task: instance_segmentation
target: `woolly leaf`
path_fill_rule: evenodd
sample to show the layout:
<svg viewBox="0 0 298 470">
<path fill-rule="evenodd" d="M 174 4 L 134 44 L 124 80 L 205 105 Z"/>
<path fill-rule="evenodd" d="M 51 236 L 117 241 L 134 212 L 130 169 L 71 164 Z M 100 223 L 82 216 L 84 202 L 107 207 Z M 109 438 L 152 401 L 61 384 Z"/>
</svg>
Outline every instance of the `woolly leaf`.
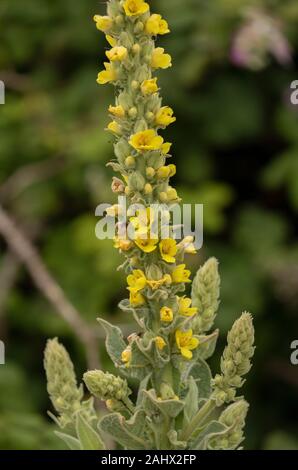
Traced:
<svg viewBox="0 0 298 470">
<path fill-rule="evenodd" d="M 79 414 L 77 414 L 76 423 L 76 430 L 81 446 L 82 450 L 102 450 L 106 448 L 102 441 L 98 434 L 83 417 Z"/>
<path fill-rule="evenodd" d="M 70 435 L 56 431 L 53 433 L 63 441 L 64 441 L 67 446 L 68 446 L 70 450 L 82 450 L 81 445 L 79 440 Z"/>
<path fill-rule="evenodd" d="M 124 417 L 118 413 L 114 413 L 103 417 L 99 423 L 99 428 L 104 432 L 110 435 L 120 444 L 127 449 L 138 450 L 143 450 L 147 448 L 152 448 L 152 444 L 147 439 L 145 440 L 144 434 L 146 423 L 146 415 L 143 410 L 139 410 L 130 420 L 126 421 Z"/>
<path fill-rule="evenodd" d="M 126 344 L 123 337 L 121 330 L 116 326 L 112 325 L 106 321 L 102 319 L 98 319 L 99 323 L 102 325 L 105 330 L 106 334 L 106 343 L 105 341 L 107 351 L 114 364 L 118 367 L 123 365 L 121 357 L 122 352 L 126 349 Z"/>
</svg>

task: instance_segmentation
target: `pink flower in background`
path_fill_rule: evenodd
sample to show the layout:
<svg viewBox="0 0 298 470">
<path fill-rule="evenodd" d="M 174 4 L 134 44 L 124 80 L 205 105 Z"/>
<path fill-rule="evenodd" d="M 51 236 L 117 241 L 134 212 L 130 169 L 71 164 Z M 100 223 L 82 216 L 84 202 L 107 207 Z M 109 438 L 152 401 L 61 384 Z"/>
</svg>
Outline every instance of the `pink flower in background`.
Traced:
<svg viewBox="0 0 298 470">
<path fill-rule="evenodd" d="M 270 53 L 281 65 L 285 66 L 290 64 L 292 60 L 292 49 L 288 41 L 283 32 L 281 23 L 276 19 L 258 10 L 250 10 L 245 13 L 245 22 L 237 32 L 234 38 L 230 54 L 231 60 L 235 65 L 252 69 L 257 70 L 264 68 L 267 65 Z"/>
</svg>

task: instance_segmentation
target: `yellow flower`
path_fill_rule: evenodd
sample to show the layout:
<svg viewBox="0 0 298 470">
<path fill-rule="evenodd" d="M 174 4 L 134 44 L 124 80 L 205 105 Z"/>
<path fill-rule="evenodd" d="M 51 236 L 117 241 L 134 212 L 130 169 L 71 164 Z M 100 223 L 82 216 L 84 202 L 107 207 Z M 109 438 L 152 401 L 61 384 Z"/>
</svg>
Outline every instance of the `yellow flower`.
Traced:
<svg viewBox="0 0 298 470">
<path fill-rule="evenodd" d="M 176 166 L 174 164 L 170 164 L 168 167 L 170 172 L 169 176 L 172 177 L 176 174 Z"/>
<path fill-rule="evenodd" d="M 180 298 L 178 296 L 179 313 L 180 315 L 187 316 L 192 316 L 198 313 L 198 309 L 194 307 L 191 307 L 192 300 L 191 299 L 186 297 L 187 296 L 184 296 Z"/>
<path fill-rule="evenodd" d="M 193 242 L 194 242 L 194 237 L 192 236 L 187 236 L 179 243 L 178 248 L 184 250 L 185 253 L 190 254 L 196 254 L 197 252 Z"/>
<path fill-rule="evenodd" d="M 163 19 L 161 15 L 157 14 L 152 14 L 145 24 L 145 30 L 148 34 L 157 35 L 159 34 L 162 35 L 166 34 L 170 32 L 167 21 Z"/>
<path fill-rule="evenodd" d="M 165 54 L 164 52 L 164 48 L 159 47 L 154 49 L 151 60 L 151 64 L 152 68 L 156 69 L 160 68 L 164 69 L 168 68 L 172 66 L 171 57 L 169 54 Z"/>
<path fill-rule="evenodd" d="M 131 146 L 137 150 L 141 151 L 158 150 L 162 147 L 164 141 L 162 137 L 158 136 L 154 130 L 153 129 L 149 129 L 149 130 L 142 131 L 132 135 L 129 142 Z"/>
<path fill-rule="evenodd" d="M 125 111 L 122 106 L 114 106 L 110 105 L 108 109 L 109 113 L 110 113 L 115 116 L 121 118 L 125 116 Z"/>
<path fill-rule="evenodd" d="M 156 290 L 164 284 L 169 285 L 172 283 L 172 279 L 170 275 L 168 274 L 167 273 L 164 277 L 158 280 L 151 280 L 147 279 L 147 283 L 152 290 Z"/>
<path fill-rule="evenodd" d="M 123 7 L 127 16 L 132 16 L 141 15 L 145 13 L 149 10 L 149 5 L 143 0 L 125 0 Z"/>
<path fill-rule="evenodd" d="M 142 251 L 146 253 L 150 253 L 154 251 L 157 247 L 158 240 L 156 239 L 148 239 L 150 238 L 145 239 L 141 238 L 137 238 L 135 242 L 135 243 Z"/>
<path fill-rule="evenodd" d="M 167 262 L 170 263 L 175 263 L 175 257 L 178 251 L 176 241 L 172 239 L 165 239 L 160 242 L 159 247 L 162 259 Z"/>
<path fill-rule="evenodd" d="M 159 336 L 155 338 L 155 342 L 158 349 L 161 351 L 166 347 L 166 343 L 164 339 L 161 337 Z"/>
<path fill-rule="evenodd" d="M 146 286 L 146 281 L 147 283 L 146 277 L 143 271 L 141 270 L 134 270 L 132 274 L 131 274 L 127 277 L 128 289 L 137 292 L 141 290 Z"/>
<path fill-rule="evenodd" d="M 161 148 L 162 153 L 165 155 L 169 154 L 170 150 L 172 146 L 172 143 L 167 142 L 163 144 Z"/>
<path fill-rule="evenodd" d="M 176 342 L 177 346 L 181 353 L 184 358 L 188 359 L 192 359 L 193 355 L 192 350 L 196 349 L 199 345 L 199 341 L 197 338 L 193 337 L 193 332 L 191 329 L 185 332 L 184 332 L 180 330 L 177 330 L 175 334 Z"/>
<path fill-rule="evenodd" d="M 161 321 L 167 323 L 171 323 L 173 320 L 173 316 L 174 318 L 173 312 L 171 308 L 164 306 L 166 307 L 162 307 L 160 311 L 160 319 Z"/>
<path fill-rule="evenodd" d="M 106 209 L 106 212 L 109 217 L 117 217 L 120 213 L 120 206 L 118 204 L 114 204 L 116 205 L 111 206 Z"/>
<path fill-rule="evenodd" d="M 94 18 L 93 18 L 96 23 L 96 26 L 98 30 L 105 32 L 111 29 L 112 25 L 113 25 L 113 21 L 109 16 L 105 16 L 95 15 Z"/>
<path fill-rule="evenodd" d="M 156 175 L 158 179 L 164 179 L 168 178 L 170 174 L 170 170 L 168 166 L 161 166 L 157 171 Z"/>
<path fill-rule="evenodd" d="M 131 350 L 132 349 L 128 348 L 124 350 L 121 355 L 122 362 L 126 364 L 127 367 L 129 367 L 129 364 L 131 360 L 132 355 Z"/>
<path fill-rule="evenodd" d="M 145 299 L 144 297 L 140 292 L 135 289 L 131 289 L 130 292 L 130 304 L 135 307 L 139 307 L 145 304 Z"/>
<path fill-rule="evenodd" d="M 128 251 L 132 248 L 133 244 L 130 240 L 115 238 L 114 241 L 114 247 L 121 250 L 121 251 L 126 252 Z"/>
<path fill-rule="evenodd" d="M 154 79 L 149 79 L 142 82 L 141 86 L 141 90 L 144 96 L 145 95 L 150 95 L 156 93 L 159 89 L 157 83 L 157 78 L 152 78 Z"/>
<path fill-rule="evenodd" d="M 113 37 L 110 35 L 106 35 L 106 39 L 108 43 L 109 43 L 112 48 L 116 46 L 117 44 L 117 40 Z"/>
<path fill-rule="evenodd" d="M 167 191 L 167 196 L 169 201 L 173 201 L 178 199 L 178 195 L 176 189 L 171 187 L 169 187 Z"/>
<path fill-rule="evenodd" d="M 172 273 L 172 279 L 174 283 L 188 283 L 192 281 L 190 280 L 189 279 L 189 275 L 190 277 L 191 273 L 190 271 L 185 269 L 186 265 L 185 264 L 181 264 L 174 269 Z"/>
<path fill-rule="evenodd" d="M 131 223 L 135 230 L 135 233 L 139 235 L 143 235 L 147 234 L 154 221 L 154 212 L 152 208 L 148 207 L 144 209 L 136 211 L 136 216 L 129 219 Z"/>
<path fill-rule="evenodd" d="M 121 61 L 125 60 L 128 54 L 128 52 L 126 48 L 122 46 L 117 46 L 115 47 L 114 47 L 108 51 L 106 51 L 106 55 L 111 62 L 117 61 Z"/>
<path fill-rule="evenodd" d="M 116 134 L 120 135 L 122 132 L 121 128 L 117 122 L 115 121 L 113 121 L 109 123 L 107 129 L 108 130 Z"/>
<path fill-rule="evenodd" d="M 156 124 L 165 127 L 176 121 L 176 117 L 173 116 L 174 112 L 170 107 L 166 106 L 163 106 L 157 113 L 155 119 Z"/>
<path fill-rule="evenodd" d="M 104 63 L 105 67 L 106 70 L 101 71 L 98 75 L 97 82 L 98 84 L 102 85 L 112 81 L 115 81 L 117 78 L 117 73 L 113 67 L 114 66 L 110 63 L 106 63 L 108 62 Z"/>
</svg>

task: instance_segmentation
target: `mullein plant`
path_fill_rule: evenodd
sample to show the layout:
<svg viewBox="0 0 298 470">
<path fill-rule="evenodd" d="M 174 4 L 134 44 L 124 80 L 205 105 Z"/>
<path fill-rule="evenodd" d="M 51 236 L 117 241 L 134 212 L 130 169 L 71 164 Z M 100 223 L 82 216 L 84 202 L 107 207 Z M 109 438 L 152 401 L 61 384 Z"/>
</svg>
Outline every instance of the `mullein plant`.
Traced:
<svg viewBox="0 0 298 470">
<path fill-rule="evenodd" d="M 172 108 L 162 105 L 157 78 L 153 75 L 157 70 L 171 67 L 171 56 L 155 44 L 156 36 L 170 33 L 167 22 L 158 14 L 151 14 L 149 5 L 143 0 L 110 0 L 107 4 L 107 15 L 94 17 L 98 29 L 104 33 L 111 48 L 106 52 L 107 60 L 97 80 L 100 85 L 110 83 L 115 86 L 116 102 L 108 108 L 111 119 L 108 129 L 115 137 L 115 160 L 109 163 L 120 176 L 113 179 L 112 191 L 127 198 L 128 206 L 138 203 L 145 207 L 129 218 L 135 232 L 135 238 L 115 236 L 115 246 L 126 257 L 122 268 L 127 272 L 128 298 L 120 302 L 120 309 L 133 316 L 137 324 L 137 332 L 125 339 L 120 329 L 104 320 L 98 320 L 106 332 L 106 349 L 120 376 L 97 370 L 85 372 L 83 379 L 92 396 L 105 402 L 107 413 L 100 419 L 94 407 L 93 398 L 84 401 L 82 387 L 78 387 L 72 363 L 63 346 L 55 339 L 48 342 L 45 353 L 45 364 L 49 394 L 58 416 L 53 418 L 62 430 L 57 433 L 72 449 L 104 449 L 103 437 L 107 436 L 125 449 L 199 449 L 238 449 L 243 440 L 243 430 L 249 404 L 237 392 L 250 368 L 254 349 L 254 332 L 251 315 L 246 312 L 236 321 L 228 335 L 227 344 L 222 356 L 219 374 L 213 376 L 206 361 L 214 352 L 219 330 L 211 331 L 219 305 L 220 283 L 217 259 L 211 258 L 199 269 L 192 283 L 191 296 L 183 295 L 192 275 L 184 262 L 185 255 L 196 252 L 192 237 L 187 237 L 178 243 L 173 236 L 161 239 L 159 231 L 150 237 L 153 216 L 151 204 L 162 204 L 169 209 L 180 201 L 176 191 L 168 182 L 176 172 L 175 164 L 167 164 L 172 146 L 157 133 L 176 120 Z M 129 388 L 126 378 L 137 380 L 139 385 L 135 396 Z M 119 216 L 119 204 L 108 209 L 109 215 Z"/>
</svg>

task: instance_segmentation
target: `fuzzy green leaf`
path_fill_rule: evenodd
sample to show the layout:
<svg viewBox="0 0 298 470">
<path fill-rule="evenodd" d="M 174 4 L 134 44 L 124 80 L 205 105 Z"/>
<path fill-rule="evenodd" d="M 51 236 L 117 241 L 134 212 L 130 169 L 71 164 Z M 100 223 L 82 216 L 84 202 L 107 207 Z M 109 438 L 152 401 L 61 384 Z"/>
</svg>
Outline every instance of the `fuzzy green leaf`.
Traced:
<svg viewBox="0 0 298 470">
<path fill-rule="evenodd" d="M 198 400 L 199 402 L 198 389 L 197 384 L 193 377 L 191 376 L 189 380 L 189 387 L 187 395 L 185 399 L 184 416 L 184 425 L 187 425 L 198 410 Z"/>
<path fill-rule="evenodd" d="M 63 441 L 64 441 L 67 446 L 68 446 L 70 450 L 82 450 L 82 448 L 79 440 L 70 435 L 56 431 L 53 433 Z"/>
<path fill-rule="evenodd" d="M 76 423 L 76 431 L 83 451 L 84 450 L 104 450 L 105 446 L 98 434 L 83 417 L 79 414 L 77 414 Z"/>
<path fill-rule="evenodd" d="M 217 421 L 212 421 L 212 422 L 208 424 L 204 431 L 200 432 L 192 441 L 189 447 L 193 450 L 206 450 L 208 443 L 211 438 L 216 436 L 222 433 L 224 433 L 229 429 L 221 423 Z"/>
<path fill-rule="evenodd" d="M 106 343 L 105 341 L 107 351 L 114 364 L 118 367 L 123 365 L 121 358 L 121 354 L 126 348 L 126 344 L 123 338 L 121 330 L 116 326 L 112 325 L 106 321 L 102 319 L 98 319 L 98 322 L 102 325 L 105 330 L 106 334 Z"/>
<path fill-rule="evenodd" d="M 99 423 L 99 428 L 104 432 L 108 434 L 125 448 L 133 450 L 142 450 L 152 448 L 152 444 L 144 437 L 144 433 L 146 425 L 146 415 L 143 410 L 139 410 L 130 420 L 126 421 L 124 417 L 118 413 L 114 413 L 103 417 Z"/>
</svg>

